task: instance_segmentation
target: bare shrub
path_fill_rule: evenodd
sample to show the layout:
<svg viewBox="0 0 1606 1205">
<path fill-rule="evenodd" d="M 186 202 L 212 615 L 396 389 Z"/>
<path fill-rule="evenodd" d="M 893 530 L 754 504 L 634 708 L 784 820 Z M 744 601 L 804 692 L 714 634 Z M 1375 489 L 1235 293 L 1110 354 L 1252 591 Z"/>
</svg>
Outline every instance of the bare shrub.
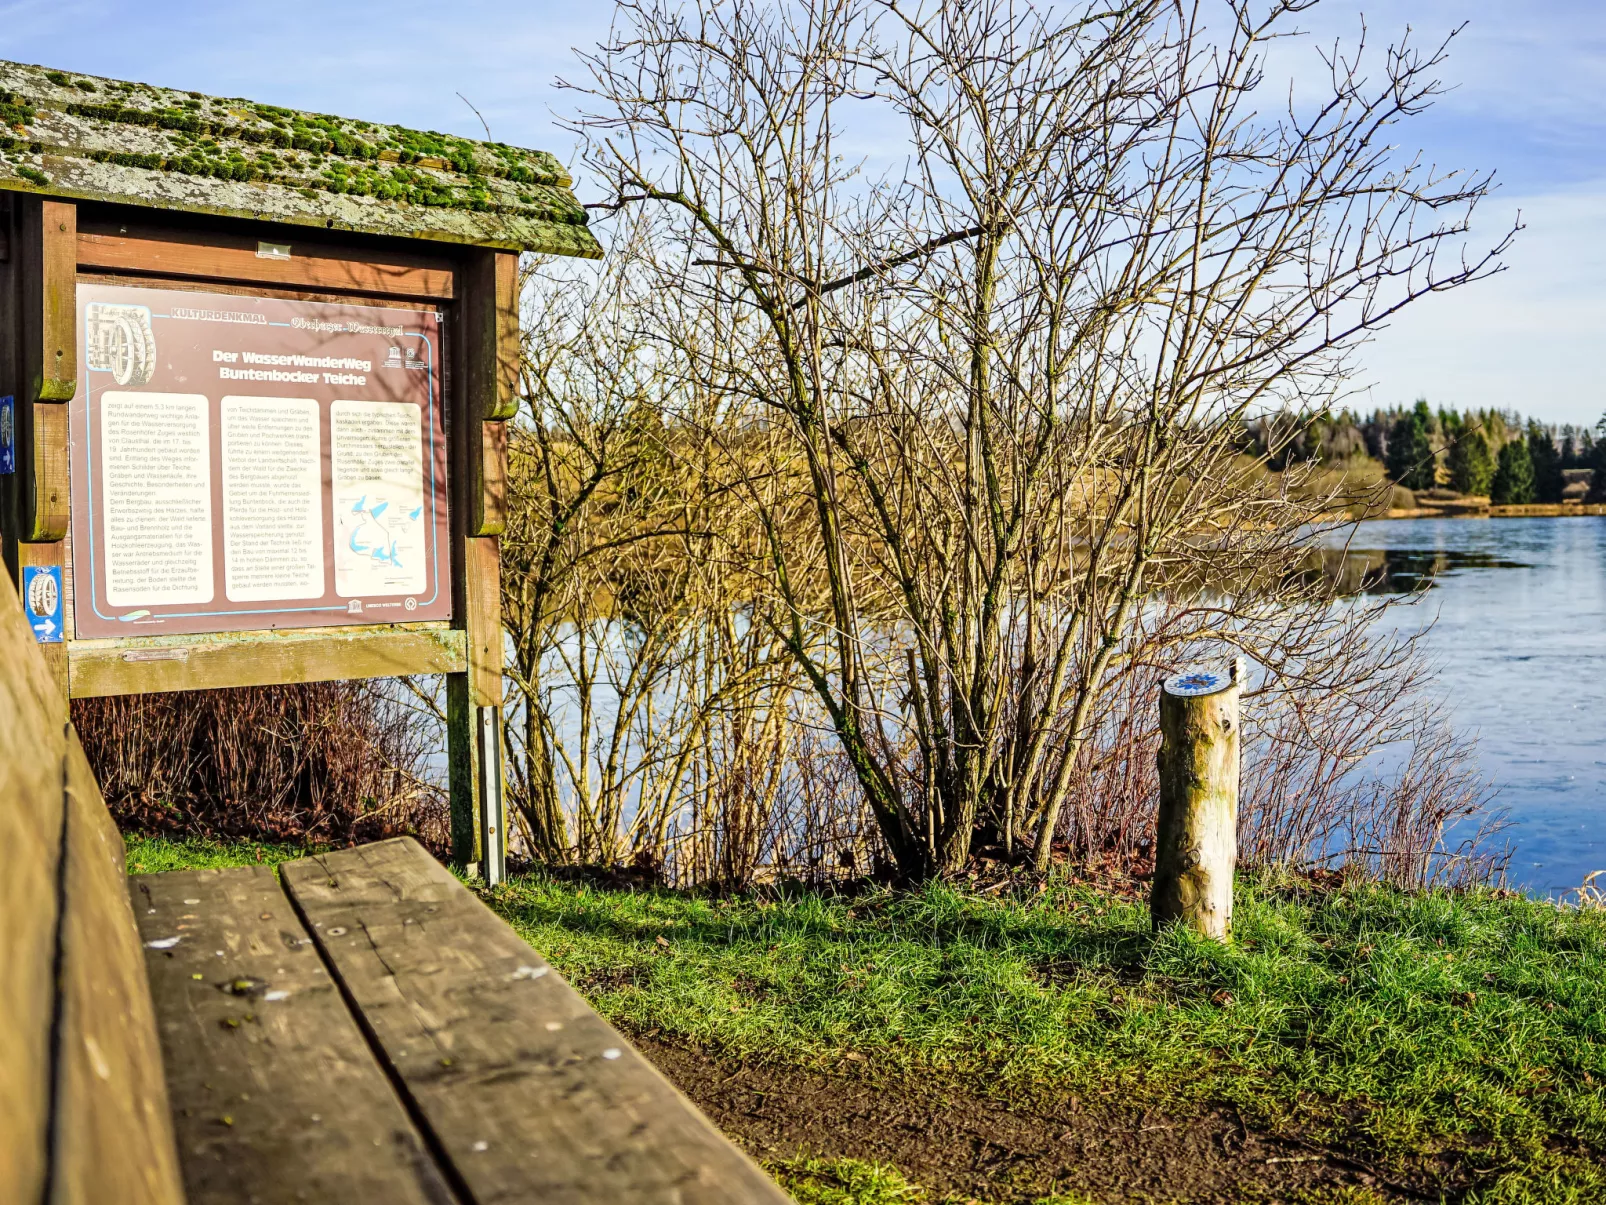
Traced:
<svg viewBox="0 0 1606 1205">
<path fill-rule="evenodd" d="M 1444 724 L 1432 667 L 1419 646 L 1423 632 L 1390 635 L 1379 622 L 1395 601 L 1354 599 L 1323 603 L 1316 597 L 1303 606 L 1284 604 L 1283 629 L 1274 643 L 1278 664 L 1252 672 L 1243 703 L 1243 769 L 1240 781 L 1238 856 L 1243 866 L 1349 867 L 1403 887 L 1492 882 L 1503 873 L 1507 855 L 1489 847 L 1503 820 L 1491 807 L 1493 791 L 1477 770 L 1475 745 Z M 1076 866 L 1145 872 L 1151 864 L 1158 796 L 1158 696 L 1165 675 L 1195 660 L 1220 660 L 1222 646 L 1242 637 L 1207 595 L 1155 606 L 1137 623 L 1099 691 L 1089 735 L 1068 778 L 1067 804 L 1055 834 L 1055 846 Z"/>
<path fill-rule="evenodd" d="M 1491 808 L 1493 791 L 1477 772 L 1474 744 L 1420 708 L 1414 715 L 1408 755 L 1396 774 L 1356 790 L 1344 848 L 1338 861 L 1361 868 L 1370 876 L 1411 891 L 1438 885 L 1456 888 L 1502 882 L 1511 853 L 1491 846 L 1491 839 L 1505 827 L 1504 814 Z"/>
<path fill-rule="evenodd" d="M 772 854 L 777 871 L 809 880 L 826 880 L 870 873 L 882 877 L 894 869 L 872 812 L 865 806 L 857 785 L 854 768 L 817 719 L 802 725 L 794 750 L 794 758 L 777 814 L 777 835 Z"/>
<path fill-rule="evenodd" d="M 636 862 L 678 882 L 739 886 L 769 872 L 824 877 L 881 868 L 908 879 L 961 870 L 979 846 L 1017 861 L 1141 866 L 1154 822 L 1155 693 L 1166 671 L 1236 650 L 1253 659 L 1242 839 L 1246 862 L 1355 861 L 1407 885 L 1487 866 L 1447 845 L 1479 796 L 1464 749 L 1426 727 L 1411 642 L 1367 644 L 1376 606 L 1337 604 L 1334 583 L 1307 572 L 1310 544 L 1359 498 L 1297 457 L 1321 412 L 1344 395 L 1351 353 L 1404 306 L 1498 270 L 1498 253 L 1465 249 L 1469 218 L 1489 184 L 1397 158 L 1382 136 L 1434 101 L 1443 49 L 1391 48 L 1374 74 L 1336 53 L 1298 98 L 1266 104 L 1266 48 L 1289 36 L 1313 0 L 1226 0 L 1215 6 L 863 0 L 623 2 L 616 34 L 588 60 L 592 114 L 579 119 L 611 247 L 601 267 L 528 260 L 521 414 L 510 432 L 508 526 L 502 539 L 509 794 L 524 849 L 551 864 Z M 427 736 L 388 688 L 348 685 L 79 703 L 74 710 L 113 804 L 136 824 L 343 841 L 419 824 L 441 841 L 439 797 L 420 782 Z M 876 129 L 893 167 L 879 175 L 844 152 L 861 129 Z M 1387 749 L 1409 750 L 1395 779 L 1367 778 L 1357 767 Z M 1270 411 L 1279 419 L 1246 453 L 1245 424 Z"/>
<path fill-rule="evenodd" d="M 426 777 L 431 737 L 396 692 L 373 682 L 342 682 L 73 700 L 72 718 L 110 809 L 122 828 L 136 831 L 345 844 L 411 832 L 439 853 L 450 845 L 443 792 Z"/>
<path fill-rule="evenodd" d="M 727 764 L 736 772 L 725 778 L 711 808 L 691 806 L 681 810 L 670 830 L 667 878 L 679 884 L 739 889 L 761 881 L 789 880 L 818 886 L 866 876 L 891 877 L 893 869 L 872 813 L 866 808 L 851 765 L 837 744 L 820 730 L 821 716 L 807 714 L 807 699 L 795 699 L 783 722 L 774 725 L 776 743 L 763 750 L 757 762 L 734 760 Z"/>
</svg>

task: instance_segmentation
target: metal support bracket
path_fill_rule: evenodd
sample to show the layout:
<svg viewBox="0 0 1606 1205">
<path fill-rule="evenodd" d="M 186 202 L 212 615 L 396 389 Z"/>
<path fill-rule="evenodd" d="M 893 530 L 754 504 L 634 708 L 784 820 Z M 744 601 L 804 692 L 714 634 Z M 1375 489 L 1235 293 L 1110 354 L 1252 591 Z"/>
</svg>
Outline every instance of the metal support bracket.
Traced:
<svg viewBox="0 0 1606 1205">
<path fill-rule="evenodd" d="M 477 749 L 476 761 L 480 778 L 477 792 L 479 799 L 480 873 L 489 887 L 504 882 L 506 875 L 505 817 L 504 802 L 504 772 L 501 742 L 501 709 L 497 707 L 476 707 L 475 726 Z"/>
</svg>

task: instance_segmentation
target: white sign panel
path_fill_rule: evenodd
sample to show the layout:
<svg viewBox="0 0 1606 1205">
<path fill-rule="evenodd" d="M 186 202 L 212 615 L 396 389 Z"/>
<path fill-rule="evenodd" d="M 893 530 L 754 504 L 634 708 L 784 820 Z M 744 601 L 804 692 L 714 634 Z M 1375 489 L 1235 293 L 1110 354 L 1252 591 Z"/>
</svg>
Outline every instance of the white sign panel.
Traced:
<svg viewBox="0 0 1606 1205">
<path fill-rule="evenodd" d="M 209 603 L 213 598 L 212 524 L 208 402 L 205 396 L 154 392 L 133 393 L 109 391 L 101 396 L 102 438 L 102 502 L 107 600 L 115 607 Z"/>
<path fill-rule="evenodd" d="M 222 494 L 226 596 L 231 602 L 317 599 L 325 590 L 322 514 L 322 471 L 319 403 L 314 399 L 226 396 L 221 399 Z"/>
</svg>

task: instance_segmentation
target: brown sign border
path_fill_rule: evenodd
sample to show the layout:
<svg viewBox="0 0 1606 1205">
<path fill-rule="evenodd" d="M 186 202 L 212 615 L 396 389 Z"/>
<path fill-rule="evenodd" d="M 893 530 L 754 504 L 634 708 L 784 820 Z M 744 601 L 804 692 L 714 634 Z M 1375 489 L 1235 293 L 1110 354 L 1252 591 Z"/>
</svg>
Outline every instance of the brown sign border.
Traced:
<svg viewBox="0 0 1606 1205">
<path fill-rule="evenodd" d="M 95 537 L 98 463 L 91 463 L 89 434 L 98 422 L 96 400 L 108 386 L 91 378 L 87 355 L 80 357 L 78 396 L 71 403 L 70 481 L 74 572 L 71 577 L 74 639 L 113 639 L 354 626 L 387 628 L 391 625 L 450 619 L 452 615 L 449 460 L 444 406 L 447 323 L 439 308 L 423 300 L 405 305 L 362 297 L 287 297 L 273 290 L 218 286 L 199 289 L 188 283 L 79 278 L 77 292 L 77 323 L 87 348 L 86 308 L 97 301 L 234 309 L 257 308 L 365 321 L 374 325 L 416 325 L 432 350 L 423 400 L 433 487 L 426 486 L 435 520 L 426 530 L 427 578 L 414 610 L 405 610 L 403 594 L 361 596 L 362 612 L 352 613 L 349 600 L 335 593 L 332 558 L 335 523 L 330 485 L 329 406 L 334 400 L 353 396 L 349 386 L 206 380 L 204 384 L 153 380 L 145 391 L 204 393 L 208 401 L 213 513 L 212 532 L 214 601 L 201 613 L 191 603 L 143 607 L 149 614 L 132 623 L 106 614 L 104 550 Z M 291 390 L 319 401 L 325 588 L 320 598 L 282 607 L 258 602 L 228 603 L 224 589 L 220 412 L 222 396 L 284 396 Z M 249 349 L 271 352 L 311 350 L 263 346 Z M 259 327 L 230 327 L 234 335 Z"/>
</svg>

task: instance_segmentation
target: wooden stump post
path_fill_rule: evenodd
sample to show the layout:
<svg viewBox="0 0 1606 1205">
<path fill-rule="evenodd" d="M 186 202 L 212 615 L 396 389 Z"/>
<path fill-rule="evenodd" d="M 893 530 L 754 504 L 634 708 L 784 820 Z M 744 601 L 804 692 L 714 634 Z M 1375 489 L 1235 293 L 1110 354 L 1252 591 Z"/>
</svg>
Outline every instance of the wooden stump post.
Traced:
<svg viewBox="0 0 1606 1205">
<path fill-rule="evenodd" d="M 1160 706 L 1162 742 L 1159 758 L 1160 796 L 1151 915 L 1154 928 L 1179 920 L 1201 934 L 1222 941 L 1230 940 L 1240 756 L 1239 705 L 1243 661 L 1238 658 L 1229 674 L 1194 670 L 1168 678 L 1162 687 Z"/>
</svg>

